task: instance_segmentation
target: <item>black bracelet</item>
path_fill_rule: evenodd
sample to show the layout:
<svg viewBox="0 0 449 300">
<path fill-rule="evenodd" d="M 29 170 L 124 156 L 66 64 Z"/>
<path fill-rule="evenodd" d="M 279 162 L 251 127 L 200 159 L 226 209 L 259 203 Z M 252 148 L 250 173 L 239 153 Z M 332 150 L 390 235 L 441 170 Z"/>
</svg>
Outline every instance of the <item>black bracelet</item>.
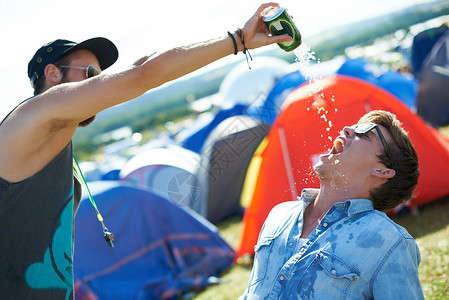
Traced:
<svg viewBox="0 0 449 300">
<path fill-rule="evenodd" d="M 234 48 L 234 55 L 237 55 L 238 51 L 237 44 L 235 38 L 232 33 L 228 31 L 227 34 L 228 32 L 228 34 L 231 38 L 233 42 Z"/>
<path fill-rule="evenodd" d="M 237 33 L 240 38 L 241 42 L 243 46 L 243 52 L 245 55 L 248 65 L 249 69 L 251 69 L 248 58 L 248 54 L 252 62 L 252 57 L 249 51 L 246 47 L 243 33 L 242 29 L 238 28 L 237 31 Z"/>
</svg>

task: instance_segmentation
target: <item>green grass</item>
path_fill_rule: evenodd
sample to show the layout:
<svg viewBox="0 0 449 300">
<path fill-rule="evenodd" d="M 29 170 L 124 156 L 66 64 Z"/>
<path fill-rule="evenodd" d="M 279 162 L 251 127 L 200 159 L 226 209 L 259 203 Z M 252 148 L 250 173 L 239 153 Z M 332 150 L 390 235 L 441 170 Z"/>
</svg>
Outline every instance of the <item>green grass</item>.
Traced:
<svg viewBox="0 0 449 300">
<path fill-rule="evenodd" d="M 426 299 L 449 299 L 449 197 L 447 199 L 430 203 L 420 208 L 417 213 L 406 213 L 402 215 L 391 217 L 395 222 L 405 227 L 416 240 L 421 252 L 422 261 L 419 267 L 419 274 L 425 298 Z M 199 300 L 220 299 L 218 300 L 236 299 L 242 294 L 247 286 L 249 280 L 251 269 L 251 265 L 247 266 L 241 265 L 234 265 L 221 276 L 223 283 L 208 288 L 204 291 L 194 296 L 192 299 Z M 233 217 L 218 225 L 220 234 L 232 247 L 237 248 L 239 240 L 241 225 L 241 217 Z"/>
<path fill-rule="evenodd" d="M 441 133 L 448 138 L 449 138 L 449 125 L 444 127 L 439 128 L 440 133 Z"/>
<path fill-rule="evenodd" d="M 193 299 L 200 300 L 211 300 L 209 299 L 220 300 L 236 299 L 241 295 L 242 295 L 248 284 L 251 271 L 252 265 L 242 265 L 236 264 L 224 273 L 220 278 L 223 282 L 221 284 L 209 287 L 204 291 L 194 297 Z M 234 216 L 224 221 L 217 225 L 219 229 L 220 236 L 229 243 L 229 245 L 235 249 L 237 248 L 239 243 L 242 220 L 242 216 Z"/>
<path fill-rule="evenodd" d="M 420 249 L 422 260 L 419 269 L 419 274 L 424 294 L 426 299 L 449 299 L 449 200 L 447 197 L 445 200 L 432 203 L 420 209 L 418 215 L 407 214 L 407 215 L 393 218 L 397 223 L 405 227 L 416 240 Z"/>
</svg>

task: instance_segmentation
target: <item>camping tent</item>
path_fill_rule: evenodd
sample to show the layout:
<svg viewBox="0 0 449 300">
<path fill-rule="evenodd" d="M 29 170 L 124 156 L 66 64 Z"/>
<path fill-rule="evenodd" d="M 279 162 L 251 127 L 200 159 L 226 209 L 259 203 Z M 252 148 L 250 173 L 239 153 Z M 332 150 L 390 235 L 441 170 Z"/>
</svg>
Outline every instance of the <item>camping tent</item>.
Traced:
<svg viewBox="0 0 449 300">
<path fill-rule="evenodd" d="M 220 98 L 219 105 L 223 108 L 231 107 L 237 103 L 248 105 L 252 103 L 260 97 L 265 97 L 273 87 L 279 78 L 280 78 L 289 72 L 290 65 L 285 61 L 281 59 L 273 57 L 266 57 L 260 56 L 251 61 L 251 70 L 248 69 L 248 66 L 246 61 L 241 62 L 228 73 L 220 86 L 219 92 Z"/>
<path fill-rule="evenodd" d="M 244 216 L 240 244 L 236 257 L 252 252 L 263 222 L 273 206 L 284 201 L 295 200 L 304 187 L 318 187 L 319 183 L 312 169 L 320 154 L 328 152 L 343 126 L 355 124 L 361 116 L 370 111 L 378 109 L 392 111 L 403 122 L 404 128 L 408 131 L 419 157 L 421 174 L 416 190 L 416 197 L 410 200 L 410 206 L 418 206 L 443 196 L 449 194 L 449 177 L 440 175 L 449 173 L 449 142 L 434 129 L 426 124 L 406 106 L 391 94 L 376 86 L 365 81 L 346 76 L 336 75 L 311 84 L 304 84 L 290 94 L 283 106 L 267 137 L 258 148 L 250 164 L 245 181 L 242 202 L 249 203 Z M 317 85 L 323 88 L 319 93 L 315 93 Z"/>
<path fill-rule="evenodd" d="M 240 197 L 247 168 L 254 152 L 263 138 L 265 137 L 268 132 L 269 126 L 264 124 L 257 120 L 248 116 L 234 116 L 225 120 L 213 130 L 204 145 L 201 155 L 200 166 L 197 168 L 196 177 L 198 181 L 196 185 L 198 194 L 194 199 L 198 199 L 192 208 L 210 221 L 215 223 L 240 211 Z"/>
<path fill-rule="evenodd" d="M 272 124 L 279 113 L 282 104 L 288 95 L 295 89 L 299 86 L 306 81 L 306 80 L 299 70 L 296 70 L 285 75 L 279 79 L 266 97 L 261 97 L 249 106 L 247 110 L 247 114 L 260 120 L 267 124 Z"/>
<path fill-rule="evenodd" d="M 217 100 L 215 104 L 220 109 L 214 114 L 199 118 L 192 127 L 183 130 L 177 135 L 176 139 L 180 141 L 183 147 L 198 153 L 200 153 L 204 143 L 212 130 L 225 119 L 233 116 L 246 114 L 247 106 L 261 98 L 265 99 L 266 96 L 273 87 L 279 78 L 288 73 L 289 65 L 286 61 L 272 57 L 257 57 L 251 63 L 251 70 L 249 70 L 246 61 L 241 62 L 228 73 L 220 86 L 219 92 L 215 98 Z"/>
<path fill-rule="evenodd" d="M 418 92 L 417 108 L 417 112 L 421 118 L 433 126 L 438 127 L 449 125 L 449 65 L 446 67 L 435 65 L 423 70 Z"/>
<path fill-rule="evenodd" d="M 448 26 L 444 24 L 442 26 L 425 30 L 416 35 L 413 39 L 411 50 L 411 64 L 413 73 L 415 77 L 420 78 L 423 65 L 423 63 L 432 49 L 440 38 L 448 31 Z"/>
<path fill-rule="evenodd" d="M 119 174 L 120 180 L 130 182 L 134 184 L 144 186 L 154 192 L 182 207 L 192 207 L 194 191 L 195 173 L 200 159 L 199 154 L 189 150 L 173 144 L 169 144 L 163 147 L 150 148 L 139 153 L 130 159 L 123 167 Z"/>
<path fill-rule="evenodd" d="M 384 69 L 380 66 L 359 58 L 357 59 L 350 59 L 343 63 L 341 67 L 337 70 L 337 74 L 350 76 L 361 79 L 381 87 L 395 96 L 405 104 L 412 110 L 416 110 L 416 97 L 418 86 L 418 82 L 413 78 L 409 78 L 399 73 Z"/>
<path fill-rule="evenodd" d="M 176 137 L 179 141 L 180 139 L 182 147 L 195 152 L 199 154 L 201 150 L 205 141 L 211 132 L 215 128 L 224 120 L 233 116 L 246 114 L 245 113 L 247 106 L 248 105 L 244 104 L 237 103 L 230 107 L 220 109 L 214 113 L 207 113 L 196 120 L 192 126 L 181 131 Z"/>
<path fill-rule="evenodd" d="M 251 103 L 247 109 L 247 114 L 257 118 L 268 124 L 272 124 L 278 114 L 282 104 L 290 93 L 300 85 L 307 81 L 313 82 L 318 81 L 323 77 L 335 74 L 346 75 L 365 80 L 378 86 L 393 94 L 412 109 L 416 109 L 416 103 L 418 83 L 415 79 L 407 77 L 399 73 L 383 69 L 378 65 L 369 62 L 362 59 L 350 59 L 346 60 L 341 57 L 337 57 L 332 60 L 320 63 L 311 64 L 308 68 L 309 73 L 304 76 L 298 66 L 292 64 L 290 69 L 294 70 L 279 79 L 269 93 L 267 97 L 262 97 Z M 311 74 L 313 78 L 307 79 Z"/>
<path fill-rule="evenodd" d="M 109 248 L 102 235 L 102 228 L 87 197 L 82 198 L 75 221 L 74 277 L 87 286 L 101 299 L 177 299 L 182 294 L 192 289 L 206 287 L 210 282 L 209 277 L 217 275 L 231 266 L 234 252 L 230 246 L 221 238 L 212 224 L 198 215 L 190 213 L 167 200 L 147 190 L 141 189 L 122 182 L 115 181 L 99 181 L 88 184 L 108 229 L 115 235 L 114 248 Z"/>
<path fill-rule="evenodd" d="M 120 170 L 127 160 L 123 157 L 116 155 L 110 155 L 106 156 L 106 160 L 101 162 L 95 161 L 84 161 L 80 162 L 80 168 L 86 181 L 111 180 L 117 180 Z"/>
<path fill-rule="evenodd" d="M 421 78 L 418 92 L 417 107 L 417 112 L 424 120 L 437 127 L 449 125 L 449 39 L 449 31 L 446 31 L 444 35 L 440 37 L 427 56 L 422 64 L 421 73 Z"/>
</svg>

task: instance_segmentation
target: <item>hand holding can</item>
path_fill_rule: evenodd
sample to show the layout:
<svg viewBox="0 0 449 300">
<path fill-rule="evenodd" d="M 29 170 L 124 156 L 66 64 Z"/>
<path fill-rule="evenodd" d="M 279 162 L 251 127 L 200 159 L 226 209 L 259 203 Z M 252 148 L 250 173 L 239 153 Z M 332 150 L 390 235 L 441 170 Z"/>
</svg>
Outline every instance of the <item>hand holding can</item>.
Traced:
<svg viewBox="0 0 449 300">
<path fill-rule="evenodd" d="M 302 39 L 301 35 L 295 24 L 285 8 L 279 7 L 270 6 L 262 12 L 263 20 L 267 27 L 269 31 L 273 36 L 277 36 L 287 34 L 292 37 L 292 40 L 290 41 L 278 43 L 280 48 L 287 52 L 292 51 L 302 44 Z"/>
</svg>

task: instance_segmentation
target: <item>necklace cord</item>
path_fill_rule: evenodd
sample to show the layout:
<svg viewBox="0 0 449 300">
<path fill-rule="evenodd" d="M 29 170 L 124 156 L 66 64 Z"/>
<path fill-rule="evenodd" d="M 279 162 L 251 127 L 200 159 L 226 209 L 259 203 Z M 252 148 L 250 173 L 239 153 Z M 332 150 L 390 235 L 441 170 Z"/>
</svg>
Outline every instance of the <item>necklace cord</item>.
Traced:
<svg viewBox="0 0 449 300">
<path fill-rule="evenodd" d="M 99 211 L 91 193 L 80 167 L 77 159 L 74 153 L 73 154 L 74 161 L 73 162 L 73 167 L 76 172 L 80 178 L 81 181 L 88 193 L 90 201 L 95 210 L 97 217 L 101 224 L 103 229 L 104 237 L 106 241 L 111 248 L 114 247 L 112 240 L 114 239 L 114 235 L 108 230 L 104 223 L 103 217 Z"/>
</svg>

